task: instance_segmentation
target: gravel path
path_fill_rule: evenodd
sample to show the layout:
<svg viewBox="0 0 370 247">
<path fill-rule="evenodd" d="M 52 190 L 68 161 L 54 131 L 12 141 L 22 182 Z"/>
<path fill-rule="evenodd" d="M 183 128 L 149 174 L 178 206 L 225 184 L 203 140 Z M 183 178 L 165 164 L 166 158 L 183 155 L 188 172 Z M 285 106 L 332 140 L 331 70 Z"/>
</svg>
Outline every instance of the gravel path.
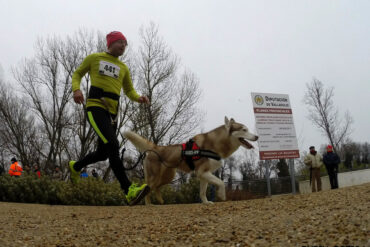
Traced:
<svg viewBox="0 0 370 247">
<path fill-rule="evenodd" d="M 55 206 L 32 204 L 21 204 L 0 202 L 0 246 L 336 246 L 370 246 L 370 233 L 369 228 L 370 216 L 370 183 L 363 185 L 305 195 L 287 195 L 255 200 L 216 203 L 212 205 L 191 204 L 179 205 L 120 207 L 70 206 Z"/>
</svg>

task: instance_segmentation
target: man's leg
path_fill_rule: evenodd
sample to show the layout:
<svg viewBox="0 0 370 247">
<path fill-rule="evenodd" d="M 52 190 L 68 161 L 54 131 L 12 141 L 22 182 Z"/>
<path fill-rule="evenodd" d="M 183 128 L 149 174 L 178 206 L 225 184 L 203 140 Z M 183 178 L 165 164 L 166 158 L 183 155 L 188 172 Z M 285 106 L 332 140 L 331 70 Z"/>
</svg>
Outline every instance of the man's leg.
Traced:
<svg viewBox="0 0 370 247">
<path fill-rule="evenodd" d="M 117 139 L 115 135 L 114 134 L 114 138 L 111 139 L 107 146 L 109 147 L 108 158 L 109 156 L 109 162 L 114 174 L 119 182 L 120 182 L 121 187 L 125 192 L 127 194 L 131 185 L 131 183 L 127 176 L 125 171 L 123 165 L 122 161 L 119 156 L 119 144 Z"/>
<path fill-rule="evenodd" d="M 80 171 L 85 167 L 90 164 L 97 163 L 95 162 L 107 160 L 108 156 L 108 148 L 107 146 L 99 136 L 97 143 L 97 149 L 93 152 L 90 153 L 86 156 L 80 160 L 76 162 L 75 161 L 71 161 L 69 162 L 69 166 L 71 174 L 71 180 L 73 183 L 77 183 L 79 181 L 80 177 Z M 96 111 L 93 110 L 94 114 L 91 114 L 91 116 L 96 115 L 95 117 L 99 117 L 103 119 L 103 121 L 110 121 L 110 119 L 108 119 L 107 120 L 105 115 L 104 114 L 100 114 L 99 111 L 94 112 Z M 90 124 L 91 124 L 90 119 L 88 119 Z M 97 133 L 96 129 L 94 127 L 95 132 Z M 109 114 L 108 117 L 109 118 Z"/>
<path fill-rule="evenodd" d="M 99 158 L 109 158 L 109 162 L 114 174 L 120 183 L 122 189 L 127 193 L 131 183 L 127 177 L 121 161 L 119 155 L 119 144 L 116 135 L 116 126 L 113 125 L 109 112 L 99 107 L 91 107 L 87 109 L 88 120 L 91 125 L 99 138 L 99 143 L 97 152 L 92 153 L 92 154 L 84 159 L 85 162 L 81 162 L 77 168 L 84 165 L 91 164 L 90 162 L 98 161 Z"/>
<path fill-rule="evenodd" d="M 90 164 L 91 164 L 95 163 L 99 161 L 103 161 L 107 159 L 108 158 L 108 154 L 107 145 L 106 146 L 100 138 L 97 140 L 98 145 L 97 149 L 93 152 L 90 153 L 82 159 L 78 161 L 74 164 L 74 168 L 76 171 L 80 171 L 85 167 Z"/>
<path fill-rule="evenodd" d="M 91 125 L 94 129 L 103 143 L 107 151 L 108 156 L 110 165 L 114 173 L 126 195 L 126 198 L 131 206 L 137 203 L 150 191 L 149 187 L 145 184 L 139 187 L 131 183 L 127 176 L 121 160 L 119 156 L 119 145 L 116 134 L 116 125 L 113 125 L 109 113 L 103 109 L 98 107 L 92 107 L 87 109 L 88 118 Z"/>
<path fill-rule="evenodd" d="M 312 179 L 311 184 L 312 182 L 311 186 L 312 184 L 312 192 L 316 192 L 316 180 L 315 171 L 314 173 L 315 169 L 312 169 Z"/>
<path fill-rule="evenodd" d="M 321 189 L 320 171 L 320 169 L 318 168 L 313 168 L 312 171 L 312 192 L 320 191 Z M 316 191 L 316 187 L 317 185 L 317 189 Z"/>
<path fill-rule="evenodd" d="M 140 202 L 150 191 L 149 185 L 143 184 L 139 187 L 134 183 L 130 182 L 127 176 L 121 160 L 119 156 L 119 146 L 117 138 L 116 138 L 110 142 L 108 146 L 109 146 L 109 159 L 110 165 L 114 173 L 126 195 L 126 199 L 129 205 L 134 205 Z"/>
<path fill-rule="evenodd" d="M 338 187 L 338 171 L 337 173 L 338 169 L 334 169 L 333 172 L 333 177 L 334 189 L 337 189 Z"/>
<path fill-rule="evenodd" d="M 327 173 L 328 175 L 331 188 L 332 190 L 333 188 L 333 182 L 332 169 L 328 169 L 327 167 Z"/>
<path fill-rule="evenodd" d="M 317 168 L 316 171 L 317 189 L 317 191 L 321 191 L 322 190 L 322 186 L 320 174 L 320 168 Z"/>
</svg>

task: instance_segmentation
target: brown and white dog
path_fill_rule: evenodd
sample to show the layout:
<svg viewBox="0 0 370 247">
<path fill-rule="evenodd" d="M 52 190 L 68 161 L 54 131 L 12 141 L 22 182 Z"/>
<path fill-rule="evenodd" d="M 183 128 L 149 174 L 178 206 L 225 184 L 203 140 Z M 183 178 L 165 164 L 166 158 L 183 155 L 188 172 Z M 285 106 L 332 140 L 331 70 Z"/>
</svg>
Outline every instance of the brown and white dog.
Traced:
<svg viewBox="0 0 370 247">
<path fill-rule="evenodd" d="M 140 152 L 146 152 L 146 156 L 144 160 L 144 166 L 145 180 L 155 194 L 158 201 L 163 205 L 163 200 L 159 190 L 161 186 L 170 183 L 176 175 L 176 168 L 186 172 L 192 172 L 187 164 L 182 158 L 182 144 L 163 146 L 159 146 L 145 139 L 139 135 L 128 130 L 124 135 Z M 196 135 L 193 139 L 200 149 L 213 151 L 219 155 L 223 159 L 228 157 L 233 153 L 241 146 L 250 149 L 254 147 L 246 140 L 256 141 L 259 137 L 249 132 L 246 126 L 235 121 L 232 117 L 229 121 L 225 116 L 225 124 L 209 132 Z M 200 181 L 200 198 L 204 204 L 213 203 L 207 200 L 206 193 L 208 183 L 215 184 L 218 188 L 217 196 L 222 200 L 226 200 L 224 182 L 212 174 L 216 170 L 221 167 L 222 163 L 217 160 L 209 158 L 202 158 L 194 162 L 196 175 Z M 145 203 L 150 205 L 150 195 L 145 196 Z"/>
</svg>

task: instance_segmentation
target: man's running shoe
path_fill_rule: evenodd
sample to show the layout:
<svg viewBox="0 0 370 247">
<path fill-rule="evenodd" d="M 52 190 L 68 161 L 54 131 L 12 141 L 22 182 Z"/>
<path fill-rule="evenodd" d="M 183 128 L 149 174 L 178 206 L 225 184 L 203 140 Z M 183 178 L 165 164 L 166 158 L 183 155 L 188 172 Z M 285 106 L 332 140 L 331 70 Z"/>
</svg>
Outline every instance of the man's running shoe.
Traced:
<svg viewBox="0 0 370 247">
<path fill-rule="evenodd" d="M 143 185 L 139 186 L 135 183 L 132 183 L 126 196 L 126 199 L 129 205 L 131 206 L 135 205 L 141 201 L 150 191 L 150 187 L 146 184 L 141 184 Z"/>
<path fill-rule="evenodd" d="M 74 169 L 74 164 L 77 162 L 75 161 L 69 161 L 70 178 L 71 178 L 72 183 L 76 184 L 77 182 L 78 184 L 80 177 L 80 173 L 82 172 L 79 172 Z"/>
</svg>

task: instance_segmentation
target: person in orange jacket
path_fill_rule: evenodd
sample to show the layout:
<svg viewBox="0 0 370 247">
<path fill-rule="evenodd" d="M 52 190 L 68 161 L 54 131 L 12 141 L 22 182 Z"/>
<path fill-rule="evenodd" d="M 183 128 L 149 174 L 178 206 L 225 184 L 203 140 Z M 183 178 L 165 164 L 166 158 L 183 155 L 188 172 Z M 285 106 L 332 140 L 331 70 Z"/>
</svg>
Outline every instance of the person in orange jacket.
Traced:
<svg viewBox="0 0 370 247">
<path fill-rule="evenodd" d="M 23 169 L 18 163 L 16 159 L 17 158 L 12 158 L 11 161 L 12 163 L 10 167 L 9 172 L 10 176 L 19 177 L 20 177 L 23 171 Z"/>
</svg>

